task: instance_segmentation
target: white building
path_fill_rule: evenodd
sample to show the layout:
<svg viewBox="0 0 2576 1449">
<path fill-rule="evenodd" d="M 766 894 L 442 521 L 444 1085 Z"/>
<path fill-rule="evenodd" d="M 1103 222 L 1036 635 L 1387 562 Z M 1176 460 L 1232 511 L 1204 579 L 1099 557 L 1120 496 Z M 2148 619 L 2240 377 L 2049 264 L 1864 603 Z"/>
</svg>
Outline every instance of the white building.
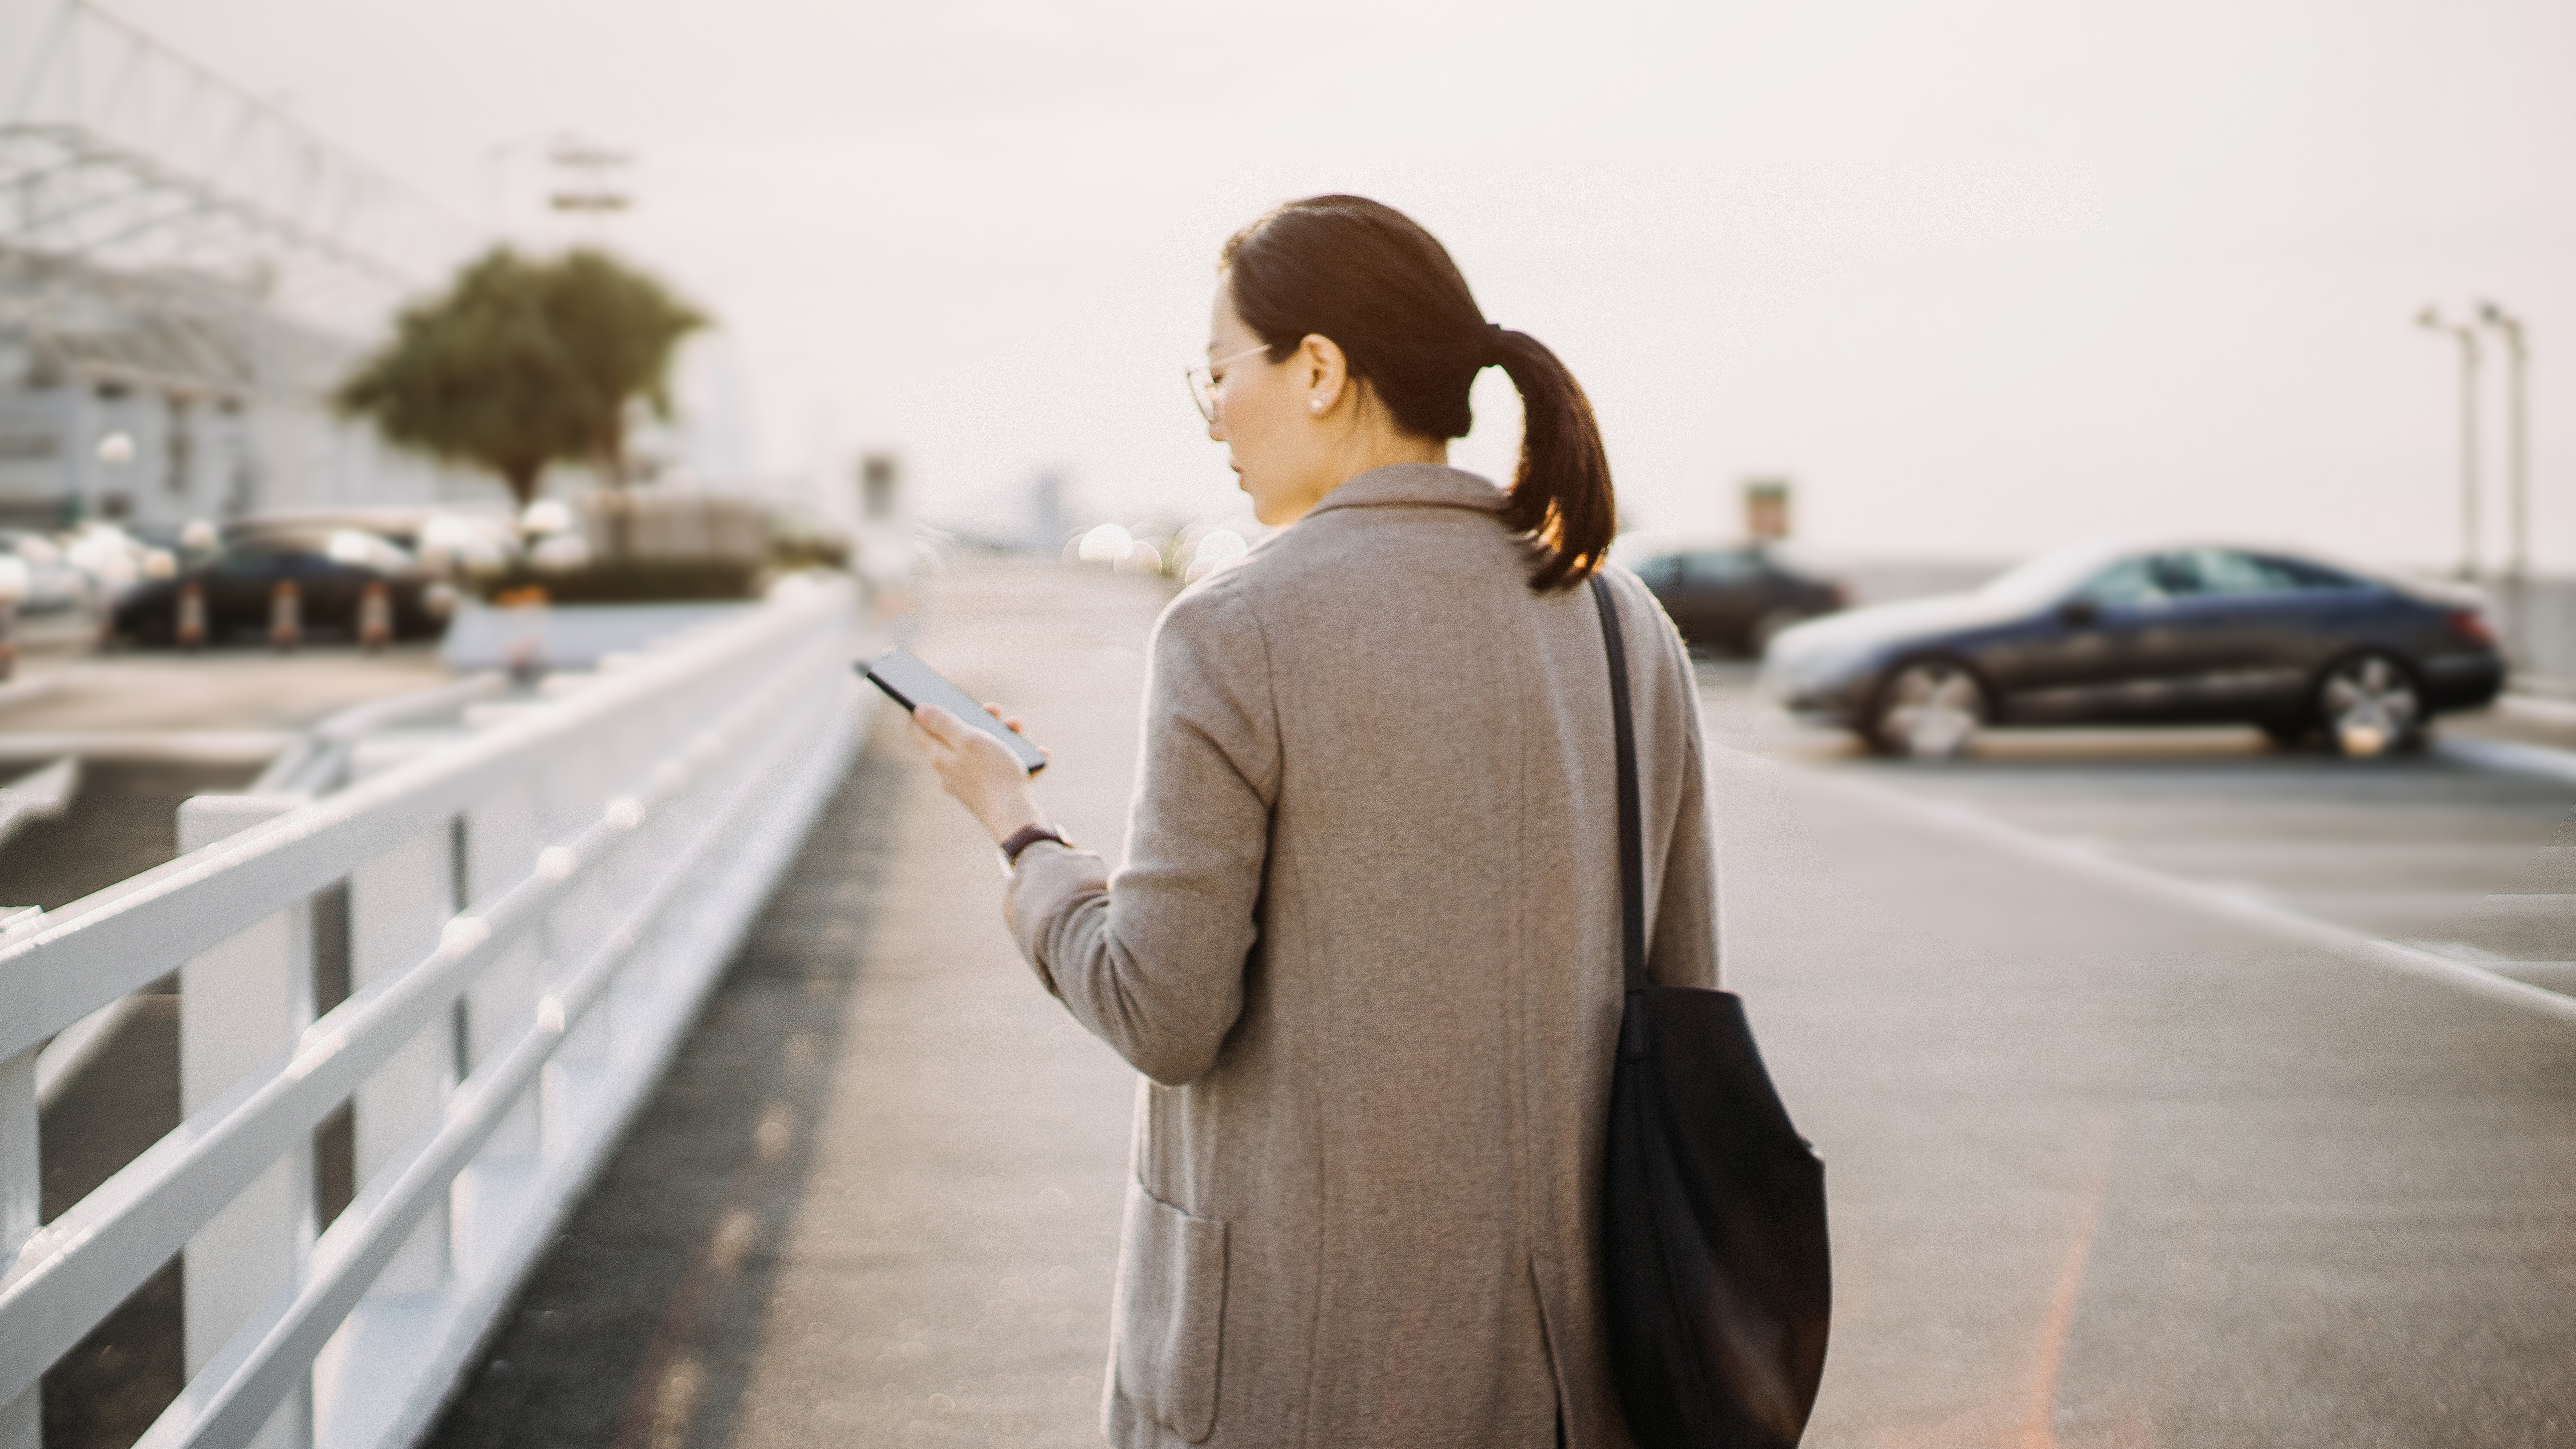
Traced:
<svg viewBox="0 0 2576 1449">
<path fill-rule="evenodd" d="M 293 120 L 121 22 L 75 0 L 44 16 L 13 12 L 0 32 L 0 78 L 15 106 L 0 122 L 0 525 L 55 527 L 95 517 L 166 526 L 278 508 L 500 498 L 498 485 L 385 448 L 368 429 L 337 418 L 327 398 L 400 299 L 440 278 L 473 243 L 468 231 Z"/>
</svg>

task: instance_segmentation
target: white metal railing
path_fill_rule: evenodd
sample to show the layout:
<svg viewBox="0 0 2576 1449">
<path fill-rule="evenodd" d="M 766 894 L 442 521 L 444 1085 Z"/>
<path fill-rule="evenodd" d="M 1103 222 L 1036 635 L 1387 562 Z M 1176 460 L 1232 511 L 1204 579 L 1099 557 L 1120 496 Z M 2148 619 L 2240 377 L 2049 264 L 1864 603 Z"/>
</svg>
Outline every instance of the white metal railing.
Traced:
<svg viewBox="0 0 2576 1449">
<path fill-rule="evenodd" d="M 488 671 L 427 689 L 355 706 L 320 721 L 280 752 L 247 788 L 248 795 L 310 798 L 346 784 L 357 749 L 378 731 L 460 713 L 464 707 L 504 694 L 510 681 L 503 674 Z M 36 1060 L 36 1088 L 39 1110 L 50 1107 L 58 1094 L 112 1037 L 140 998 L 122 996 L 55 1034 Z M 61 814 L 80 780 L 78 757 L 66 757 L 0 791 L 0 845 L 20 821 Z M 15 923 L 0 916 L 0 928 Z"/>
<path fill-rule="evenodd" d="M 756 612 L 604 667 L 543 702 L 469 707 L 467 733 L 371 775 L 327 797 L 199 797 L 181 811 L 181 858 L 0 935 L 0 1250 L 17 1249 L 0 1274 L 0 1449 L 35 1449 L 41 1375 L 176 1253 L 183 1254 L 187 1386 L 142 1440 L 146 1446 L 394 1447 L 417 1437 L 672 1051 L 708 987 L 847 764 L 861 716 L 850 671 L 854 589 L 837 580 L 792 586 Z M 40 1229 L 33 1060 L 49 1036 L 176 967 L 180 974 L 182 1125 Z M 317 1235 L 311 1155 L 315 1128 L 346 1103 L 354 1116 L 355 1200 Z M 313 1011 L 314 902 L 345 887 L 351 995 L 317 1020 Z"/>
<path fill-rule="evenodd" d="M 376 731 L 455 713 L 468 706 L 504 694 L 510 681 L 498 671 L 483 671 L 433 688 L 357 705 L 329 717 L 307 730 L 301 739 L 276 756 L 248 788 L 246 793 L 318 795 L 346 784 L 355 749 Z"/>
</svg>

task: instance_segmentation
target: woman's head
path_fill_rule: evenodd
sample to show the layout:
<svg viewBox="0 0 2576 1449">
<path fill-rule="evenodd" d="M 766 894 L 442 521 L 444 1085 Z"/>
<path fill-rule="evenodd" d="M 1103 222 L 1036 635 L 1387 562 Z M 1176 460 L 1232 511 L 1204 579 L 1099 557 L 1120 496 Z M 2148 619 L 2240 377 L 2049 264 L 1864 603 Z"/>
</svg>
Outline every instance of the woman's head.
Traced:
<svg viewBox="0 0 2576 1449">
<path fill-rule="evenodd" d="M 1223 248 L 1210 347 L 1222 401 L 1210 434 L 1225 441 L 1265 521 L 1287 521 L 1349 475 L 1353 463 L 1445 459 L 1445 443 L 1470 431 L 1470 385 L 1482 366 L 1502 365 L 1524 401 L 1524 443 L 1504 517 L 1537 548 L 1532 587 L 1549 589 L 1577 582 L 1595 567 L 1616 529 L 1613 493 L 1598 430 L 1584 393 L 1554 354 L 1531 337 L 1487 324 L 1456 264 L 1437 240 L 1402 213 L 1363 198 L 1336 195 L 1288 203 L 1236 233 Z M 1383 441 L 1354 451 L 1354 439 Z"/>
</svg>

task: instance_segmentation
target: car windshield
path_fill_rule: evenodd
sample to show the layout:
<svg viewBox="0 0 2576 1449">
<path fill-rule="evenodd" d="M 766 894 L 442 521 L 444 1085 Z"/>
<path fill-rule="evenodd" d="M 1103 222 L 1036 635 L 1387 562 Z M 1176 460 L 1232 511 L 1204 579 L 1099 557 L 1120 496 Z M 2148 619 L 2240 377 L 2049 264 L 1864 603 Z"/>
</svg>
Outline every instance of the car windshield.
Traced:
<svg viewBox="0 0 2576 1449">
<path fill-rule="evenodd" d="M 354 530 L 337 530 L 329 536 L 323 550 L 332 562 L 344 565 L 369 568 L 381 572 L 398 572 L 410 566 L 412 558 L 398 546 L 379 536 Z"/>
<path fill-rule="evenodd" d="M 1979 597 L 2010 605 L 2035 606 L 2056 602 L 2117 558 L 2117 551 L 2099 546 L 2079 546 L 2052 551 L 2035 557 L 1993 579 L 1977 590 Z"/>
</svg>

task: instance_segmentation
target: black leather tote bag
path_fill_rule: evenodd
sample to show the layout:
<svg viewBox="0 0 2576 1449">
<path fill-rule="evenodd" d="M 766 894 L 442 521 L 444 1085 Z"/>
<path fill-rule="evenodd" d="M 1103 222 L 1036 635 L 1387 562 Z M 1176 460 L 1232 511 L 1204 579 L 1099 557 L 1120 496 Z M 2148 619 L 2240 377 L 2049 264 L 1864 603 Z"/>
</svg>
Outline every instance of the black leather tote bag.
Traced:
<svg viewBox="0 0 2576 1449">
<path fill-rule="evenodd" d="M 1831 1295 L 1823 1163 L 1794 1128 L 1762 1064 L 1740 998 L 1728 991 L 1654 986 L 1647 979 L 1641 801 L 1629 682 L 1616 602 L 1598 575 L 1592 581 L 1607 646 L 1617 738 L 1625 1007 L 1612 1091 L 1605 1171 L 1604 1261 L 1610 1354 L 1629 1429 L 1641 1449 L 1783 1449 L 1799 1441 L 1815 1401 L 1826 1351 Z"/>
</svg>

